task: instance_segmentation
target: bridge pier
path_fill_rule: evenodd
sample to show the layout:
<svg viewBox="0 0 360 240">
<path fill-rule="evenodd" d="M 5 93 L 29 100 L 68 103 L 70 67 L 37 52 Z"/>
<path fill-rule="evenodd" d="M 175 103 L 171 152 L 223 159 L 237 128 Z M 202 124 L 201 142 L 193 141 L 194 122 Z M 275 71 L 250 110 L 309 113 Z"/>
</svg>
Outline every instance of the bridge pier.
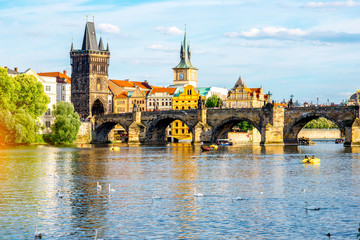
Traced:
<svg viewBox="0 0 360 240">
<path fill-rule="evenodd" d="M 197 118 L 198 122 L 193 129 L 193 136 L 192 143 L 209 142 L 211 141 L 212 132 L 212 128 L 211 126 L 207 124 L 207 109 L 201 109 L 197 110 Z"/>
<path fill-rule="evenodd" d="M 141 112 L 134 112 L 133 114 L 133 118 L 135 121 L 129 126 L 128 133 L 128 143 L 131 144 L 140 144 L 145 138 L 146 131 L 146 127 L 145 125 L 141 123 Z"/>
<path fill-rule="evenodd" d="M 360 146 L 360 118 L 356 118 L 351 127 L 345 127 L 345 139 L 344 146 Z"/>
<path fill-rule="evenodd" d="M 261 141 L 260 145 L 264 146 L 265 145 L 284 145 L 283 137 L 284 127 L 284 108 L 282 108 L 272 107 L 270 114 L 270 120 L 266 125 L 261 127 Z M 271 121 L 272 119 L 272 124 L 270 123 Z"/>
</svg>

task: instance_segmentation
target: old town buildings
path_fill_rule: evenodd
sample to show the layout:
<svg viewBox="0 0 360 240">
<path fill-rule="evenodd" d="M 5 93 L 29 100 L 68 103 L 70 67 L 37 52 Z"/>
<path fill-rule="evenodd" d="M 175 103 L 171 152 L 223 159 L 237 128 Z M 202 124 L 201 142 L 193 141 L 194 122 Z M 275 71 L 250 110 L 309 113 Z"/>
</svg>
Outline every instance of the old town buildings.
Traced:
<svg viewBox="0 0 360 240">
<path fill-rule="evenodd" d="M 266 94 L 265 95 L 262 87 L 258 88 L 248 88 L 243 81 L 240 76 L 233 88 L 229 91 L 227 99 L 226 106 L 229 108 L 259 108 L 263 106 L 267 103 L 270 102 L 270 96 Z"/>
</svg>

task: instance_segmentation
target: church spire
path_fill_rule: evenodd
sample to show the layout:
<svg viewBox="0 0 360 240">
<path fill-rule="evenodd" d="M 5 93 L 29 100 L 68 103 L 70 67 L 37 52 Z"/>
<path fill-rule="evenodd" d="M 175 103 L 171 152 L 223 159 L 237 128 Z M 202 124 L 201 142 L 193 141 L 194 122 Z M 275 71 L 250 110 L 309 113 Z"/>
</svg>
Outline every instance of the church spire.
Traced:
<svg viewBox="0 0 360 240">
<path fill-rule="evenodd" d="M 187 40 L 186 26 L 185 24 L 184 39 L 182 43 L 181 42 L 180 55 L 180 63 L 174 68 L 195 68 L 191 63 L 190 59 L 191 57 L 190 43 Z"/>
</svg>

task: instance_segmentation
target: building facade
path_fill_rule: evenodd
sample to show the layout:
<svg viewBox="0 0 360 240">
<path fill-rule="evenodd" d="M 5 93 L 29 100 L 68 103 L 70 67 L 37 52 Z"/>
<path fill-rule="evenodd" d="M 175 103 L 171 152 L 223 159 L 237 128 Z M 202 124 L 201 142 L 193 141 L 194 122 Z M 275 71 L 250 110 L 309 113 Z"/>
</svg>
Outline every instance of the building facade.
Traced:
<svg viewBox="0 0 360 240">
<path fill-rule="evenodd" d="M 54 77 L 49 77 L 39 76 L 36 72 L 31 69 L 27 69 L 24 73 L 25 74 L 34 76 L 44 87 L 45 94 L 49 97 L 49 102 L 48 107 L 46 111 L 39 119 L 40 123 L 45 127 L 42 131 L 43 134 L 48 133 L 50 133 L 51 129 L 50 128 L 52 124 L 54 121 L 54 119 L 52 115 L 53 107 L 56 103 L 57 96 L 56 87 L 57 83 L 56 82 L 56 78 Z"/>
<path fill-rule="evenodd" d="M 70 53 L 72 72 L 71 77 L 72 81 L 71 86 L 71 100 L 74 105 L 75 111 L 77 111 L 82 119 L 89 116 L 100 115 L 108 112 L 108 72 L 110 53 L 109 46 L 105 50 L 101 36 L 98 45 L 97 42 L 95 27 L 93 22 L 87 22 L 85 28 L 84 37 L 83 39 L 82 48 L 78 50 L 74 49 L 72 43 Z"/>
<path fill-rule="evenodd" d="M 172 109 L 172 105 L 173 95 L 176 89 L 176 88 L 155 87 L 153 87 L 151 91 L 149 93 L 147 97 L 147 110 L 150 111 L 163 111 L 170 110 Z"/>
<path fill-rule="evenodd" d="M 64 69 L 63 73 L 59 72 L 48 72 L 38 73 L 39 76 L 44 77 L 52 77 L 56 79 L 56 92 L 57 90 L 56 97 L 56 101 L 58 102 L 60 101 L 71 102 L 71 79 L 68 75 L 67 77 L 67 73 Z"/>
<path fill-rule="evenodd" d="M 229 91 L 226 103 L 226 107 L 231 108 L 259 108 L 263 106 L 267 103 L 270 102 L 270 97 L 268 94 L 264 94 L 263 88 L 262 87 L 258 88 L 247 88 L 240 76 L 238 80 L 236 83 L 233 88 Z"/>
</svg>

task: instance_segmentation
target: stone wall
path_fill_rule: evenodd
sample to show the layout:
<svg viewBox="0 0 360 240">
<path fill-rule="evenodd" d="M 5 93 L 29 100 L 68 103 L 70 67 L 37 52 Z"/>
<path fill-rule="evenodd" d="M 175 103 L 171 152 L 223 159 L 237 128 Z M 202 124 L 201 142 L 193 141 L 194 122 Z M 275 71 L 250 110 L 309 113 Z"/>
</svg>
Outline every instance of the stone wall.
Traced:
<svg viewBox="0 0 360 240">
<path fill-rule="evenodd" d="M 299 132 L 298 136 L 299 138 L 302 137 L 313 139 L 330 139 L 341 138 L 341 131 L 338 129 L 303 129 Z"/>
<path fill-rule="evenodd" d="M 260 143 L 261 139 L 261 135 L 259 131 L 255 129 L 253 131 L 245 132 L 229 132 L 228 134 L 228 138 L 232 140 L 233 143 Z"/>
<path fill-rule="evenodd" d="M 75 143 L 90 143 L 92 139 L 92 132 L 91 123 L 89 122 L 81 122 L 81 125 L 78 133 L 78 137 Z"/>
</svg>

